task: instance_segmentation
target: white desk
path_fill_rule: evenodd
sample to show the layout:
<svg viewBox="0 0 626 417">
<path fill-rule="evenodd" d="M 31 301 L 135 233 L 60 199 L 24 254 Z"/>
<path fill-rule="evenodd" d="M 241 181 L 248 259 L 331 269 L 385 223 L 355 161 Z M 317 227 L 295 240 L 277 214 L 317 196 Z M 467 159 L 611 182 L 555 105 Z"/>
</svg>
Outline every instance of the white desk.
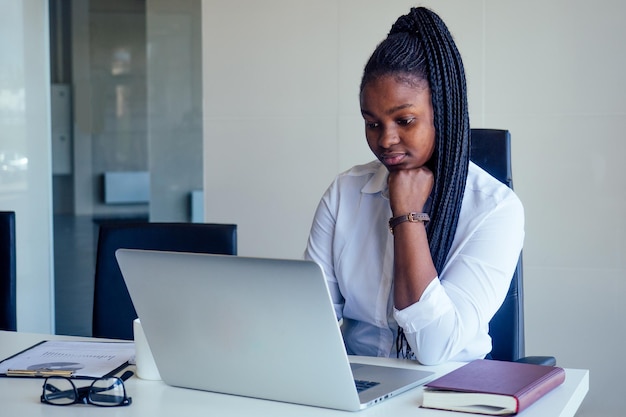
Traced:
<svg viewBox="0 0 626 417">
<path fill-rule="evenodd" d="M 191 417 L 198 416 L 269 416 L 273 417 L 342 416 L 354 415 L 359 417 L 384 416 L 440 417 L 470 415 L 466 414 L 420 408 L 422 397 L 422 388 L 416 388 L 364 411 L 354 413 L 324 409 L 171 387 L 160 381 L 148 381 L 133 377 L 125 382 L 127 393 L 132 399 L 132 405 L 125 407 L 115 407 L 106 409 L 89 405 L 53 406 L 40 403 L 43 379 L 0 377 L 0 402 L 3 416 L 27 417 L 40 416 L 60 416 L 64 417 L 81 416 L 144 416 L 148 417 L 171 416 Z M 573 417 L 588 391 L 589 385 L 588 370 L 566 369 L 566 382 L 548 394 L 518 416 L 522 417 Z M 43 340 L 64 339 L 84 340 L 89 338 L 79 338 L 0 331 L 0 361 Z M 404 360 L 359 357 L 358 361 L 366 363 L 383 363 L 395 366 L 412 367 L 423 367 Z M 443 374 L 461 365 L 461 363 L 451 363 L 446 365 L 422 368 Z"/>
</svg>

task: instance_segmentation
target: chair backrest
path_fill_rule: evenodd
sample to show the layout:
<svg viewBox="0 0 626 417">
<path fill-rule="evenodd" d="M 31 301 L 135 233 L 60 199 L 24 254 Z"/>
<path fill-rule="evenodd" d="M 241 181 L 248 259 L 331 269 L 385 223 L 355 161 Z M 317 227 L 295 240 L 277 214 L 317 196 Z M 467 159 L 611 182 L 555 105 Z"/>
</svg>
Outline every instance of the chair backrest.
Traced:
<svg viewBox="0 0 626 417">
<path fill-rule="evenodd" d="M 115 257 L 115 251 L 120 248 L 156 250 L 237 255 L 237 226 L 233 224 L 187 223 L 155 223 L 143 222 L 139 223 L 112 224 L 102 223 L 100 228 L 97 246 L 92 331 L 94 337 L 125 339 L 133 339 L 133 321 L 137 315 Z"/>
<path fill-rule="evenodd" d="M 502 305 L 490 322 L 489 327 L 489 333 L 492 338 L 492 351 L 489 357 L 499 360 L 514 361 L 524 356 L 524 345 L 523 289 L 522 258 L 521 254 L 512 279 L 508 293 Z M 510 134 L 508 130 L 488 129 L 471 129 L 471 144 L 470 159 L 493 176 L 511 188 L 513 188 L 510 145 Z"/>
<path fill-rule="evenodd" d="M 2 211 L 0 214 L 0 330 L 7 330 L 16 331 L 17 327 L 16 306 L 16 264 L 15 219 L 15 212 L 11 211 Z"/>
</svg>

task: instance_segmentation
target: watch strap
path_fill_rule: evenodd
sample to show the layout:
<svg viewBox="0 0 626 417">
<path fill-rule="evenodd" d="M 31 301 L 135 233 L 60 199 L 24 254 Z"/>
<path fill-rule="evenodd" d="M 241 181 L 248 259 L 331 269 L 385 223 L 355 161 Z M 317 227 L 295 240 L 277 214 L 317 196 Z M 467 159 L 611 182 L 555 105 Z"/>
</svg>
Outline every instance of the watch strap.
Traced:
<svg viewBox="0 0 626 417">
<path fill-rule="evenodd" d="M 430 221 L 430 216 L 426 213 L 422 213 L 412 212 L 406 214 L 395 217 L 389 218 L 389 228 L 391 233 L 393 234 L 394 228 L 400 224 L 405 222 L 409 222 L 413 223 L 418 222 L 426 224 Z"/>
</svg>

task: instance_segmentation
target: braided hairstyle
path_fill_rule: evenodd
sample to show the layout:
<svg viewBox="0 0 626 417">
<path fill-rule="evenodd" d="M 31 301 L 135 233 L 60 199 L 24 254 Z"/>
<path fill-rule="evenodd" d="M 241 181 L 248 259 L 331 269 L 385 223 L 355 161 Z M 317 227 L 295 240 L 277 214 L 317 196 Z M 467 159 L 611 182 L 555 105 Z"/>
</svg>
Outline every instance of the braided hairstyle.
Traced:
<svg viewBox="0 0 626 417">
<path fill-rule="evenodd" d="M 392 27 L 386 39 L 379 44 L 365 66 L 360 88 L 361 93 L 369 82 L 383 76 L 392 75 L 413 82 L 427 81 L 430 88 L 434 113 L 435 150 L 428 164 L 434 175 L 434 182 L 430 212 L 431 220 L 428 225 L 427 232 L 432 259 L 438 273 L 442 270 L 455 235 L 468 171 L 470 143 L 469 121 L 465 75 L 461 57 L 450 33 L 441 18 L 427 8 L 411 8 L 407 15 L 399 17 Z"/>
</svg>

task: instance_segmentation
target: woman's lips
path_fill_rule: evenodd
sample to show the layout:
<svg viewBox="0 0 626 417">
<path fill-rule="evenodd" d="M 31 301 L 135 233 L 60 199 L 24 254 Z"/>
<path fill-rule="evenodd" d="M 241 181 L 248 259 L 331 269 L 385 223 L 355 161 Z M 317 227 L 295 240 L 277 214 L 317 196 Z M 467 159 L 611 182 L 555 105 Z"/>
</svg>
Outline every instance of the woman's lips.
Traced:
<svg viewBox="0 0 626 417">
<path fill-rule="evenodd" d="M 406 155 L 405 153 L 385 153 L 380 155 L 380 159 L 383 164 L 387 166 L 391 166 L 400 164 L 404 159 L 405 159 Z"/>
</svg>

